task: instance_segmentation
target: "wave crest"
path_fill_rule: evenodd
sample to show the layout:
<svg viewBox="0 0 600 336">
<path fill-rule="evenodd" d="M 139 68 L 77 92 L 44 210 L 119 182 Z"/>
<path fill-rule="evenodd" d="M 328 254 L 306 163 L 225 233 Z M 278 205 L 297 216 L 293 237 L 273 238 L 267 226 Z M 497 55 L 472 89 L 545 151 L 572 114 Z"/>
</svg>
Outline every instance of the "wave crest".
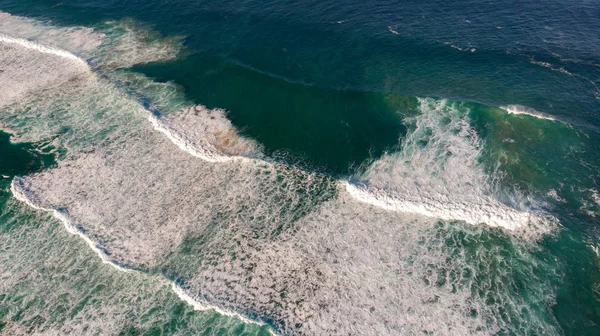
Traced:
<svg viewBox="0 0 600 336">
<path fill-rule="evenodd" d="M 509 105 L 501 106 L 500 108 L 506 110 L 509 114 L 520 115 L 526 115 L 541 119 L 554 121 L 558 120 L 554 117 L 526 106 L 512 104 L 514 105 Z"/>
<path fill-rule="evenodd" d="M 181 149 L 194 156 L 209 162 L 225 162 L 243 157 L 258 156 L 261 147 L 253 140 L 240 136 L 235 128 L 226 117 L 226 112 L 221 109 L 210 109 L 199 105 L 184 109 L 177 113 L 167 116 L 160 116 L 150 115 L 149 119 L 155 129 L 164 134 Z"/>
<path fill-rule="evenodd" d="M 494 188 L 488 183 L 489 178 L 478 160 L 481 153 L 480 139 L 468 122 L 468 110 L 458 105 L 430 99 L 419 99 L 422 114 L 407 122 L 414 124 L 398 152 L 388 154 L 371 164 L 363 175 L 357 178 L 364 183 L 345 183 L 346 191 L 360 201 L 390 210 L 417 214 L 447 220 L 460 220 L 474 225 L 484 223 L 491 226 L 514 230 L 525 227 L 529 224 L 538 224 L 543 220 L 539 216 L 507 206 L 496 199 Z"/>
</svg>

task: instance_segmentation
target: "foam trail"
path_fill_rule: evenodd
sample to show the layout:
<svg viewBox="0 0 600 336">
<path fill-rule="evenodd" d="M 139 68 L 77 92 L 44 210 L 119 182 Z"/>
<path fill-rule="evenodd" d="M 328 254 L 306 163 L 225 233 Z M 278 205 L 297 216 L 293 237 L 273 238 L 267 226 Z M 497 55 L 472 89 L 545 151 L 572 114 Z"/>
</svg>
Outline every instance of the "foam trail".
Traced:
<svg viewBox="0 0 600 336">
<path fill-rule="evenodd" d="M 499 108 L 506 110 L 509 114 L 522 115 L 528 115 L 539 119 L 543 119 L 547 120 L 556 121 L 557 119 L 544 113 L 538 111 L 532 108 L 520 105 L 506 105 Z"/>
<path fill-rule="evenodd" d="M 54 55 L 74 61 L 88 68 L 86 61 L 66 51 L 56 48 L 49 47 L 45 46 L 39 44 L 28 40 L 11 37 L 1 34 L 0 35 L 0 43 L 5 43 L 16 44 L 22 47 L 34 50 L 42 53 Z"/>
<path fill-rule="evenodd" d="M 67 231 L 71 234 L 77 235 L 84 240 L 93 251 L 102 259 L 103 263 L 108 264 L 120 271 L 126 272 L 130 271 L 129 269 L 122 267 L 113 261 L 109 259 L 107 255 L 100 249 L 99 249 L 95 243 L 73 224 L 71 220 L 64 214 L 55 209 L 50 209 L 39 206 L 28 196 L 22 185 L 23 182 L 21 178 L 15 177 L 11 184 L 11 192 L 16 199 L 26 204 L 32 208 L 35 209 L 48 212 L 52 212 L 53 216 L 62 222 Z"/>
</svg>

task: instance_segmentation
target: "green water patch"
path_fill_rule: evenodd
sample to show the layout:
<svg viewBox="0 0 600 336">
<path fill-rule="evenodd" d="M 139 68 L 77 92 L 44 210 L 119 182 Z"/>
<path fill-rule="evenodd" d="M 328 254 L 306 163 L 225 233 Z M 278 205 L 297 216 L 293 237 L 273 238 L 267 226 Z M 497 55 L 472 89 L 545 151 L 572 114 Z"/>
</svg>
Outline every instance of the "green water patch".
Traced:
<svg viewBox="0 0 600 336">
<path fill-rule="evenodd" d="M 24 175 L 38 171 L 55 165 L 55 156 L 39 148 L 38 144 L 24 143 L 12 143 L 10 140 L 10 134 L 0 131 L 0 208 L 4 207 L 10 196 L 9 188 L 13 177 L 17 175 Z M 12 224 L 16 224 L 18 222 L 6 220 L 5 216 L 13 213 L 11 212 L 0 214 L 0 231 L 9 230 Z"/>
<path fill-rule="evenodd" d="M 307 160 L 318 167 L 323 167 L 335 173 L 347 173 L 350 166 L 361 164 L 366 159 L 379 156 L 385 151 L 397 145 L 399 138 L 407 132 L 401 116 L 413 113 L 417 106 L 417 99 L 400 96 L 387 96 L 383 94 L 323 89 L 299 83 L 294 83 L 254 71 L 229 62 L 201 56 L 196 54 L 168 64 L 153 64 L 134 67 L 132 69 L 160 82 L 173 81 L 184 88 L 186 97 L 191 101 L 212 108 L 222 108 L 228 111 L 228 119 L 246 135 L 255 139 L 265 146 L 268 155 L 286 155 Z"/>
<path fill-rule="evenodd" d="M 548 261 L 560 265 L 562 269 L 558 274 L 562 279 L 556 295 L 556 303 L 552 309 L 555 317 L 566 335 L 600 335 L 600 291 L 600 258 L 593 248 L 593 243 L 585 245 L 589 238 L 569 230 L 565 230 L 554 239 L 548 239 L 543 242 L 543 247 L 553 253 L 546 257 Z"/>
<path fill-rule="evenodd" d="M 16 175 L 22 175 L 37 171 L 54 165 L 54 155 L 40 149 L 38 144 L 20 143 L 13 144 L 10 140 L 10 134 L 0 131 L 0 173 L 3 179 L 10 179 Z"/>
<path fill-rule="evenodd" d="M 545 207 L 561 218 L 564 225 L 569 225 L 571 229 L 583 229 L 591 233 L 600 224 L 598 214 L 599 207 L 597 195 L 600 185 L 597 173 L 600 167 L 600 141 L 595 133 L 577 128 L 563 122 L 541 119 L 526 115 L 511 115 L 500 109 L 473 104 L 470 116 L 474 126 L 484 140 L 484 150 L 481 157 L 492 177 L 510 192 L 534 194 L 539 202 L 536 206 Z"/>
<path fill-rule="evenodd" d="M 470 118 L 472 124 L 482 139 L 484 147 L 480 159 L 488 171 L 493 182 L 508 194 L 522 193 L 531 195 L 531 203 L 525 205 L 549 212 L 556 217 L 558 224 L 557 231 L 537 242 L 536 255 L 544 262 L 536 261 L 539 271 L 548 272 L 544 277 L 555 278 L 556 296 L 549 304 L 552 308 L 553 318 L 566 335 L 596 335 L 600 333 L 600 259 L 598 254 L 600 215 L 597 195 L 600 185 L 597 174 L 600 166 L 600 142 L 595 134 L 559 121 L 546 120 L 526 115 L 512 115 L 501 109 L 474 104 L 467 104 L 471 109 Z"/>
</svg>

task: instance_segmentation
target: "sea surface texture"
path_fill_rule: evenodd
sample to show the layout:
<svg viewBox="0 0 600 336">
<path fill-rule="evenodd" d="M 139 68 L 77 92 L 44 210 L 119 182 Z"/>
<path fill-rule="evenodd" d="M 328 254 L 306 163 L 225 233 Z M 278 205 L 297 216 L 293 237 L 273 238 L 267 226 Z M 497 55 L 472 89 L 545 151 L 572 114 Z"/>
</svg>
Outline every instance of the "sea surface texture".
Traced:
<svg viewBox="0 0 600 336">
<path fill-rule="evenodd" d="M 600 335 L 600 2 L 591 0 L 407 1 L 375 0 L 60 0 L 0 0 L 0 335 Z"/>
</svg>

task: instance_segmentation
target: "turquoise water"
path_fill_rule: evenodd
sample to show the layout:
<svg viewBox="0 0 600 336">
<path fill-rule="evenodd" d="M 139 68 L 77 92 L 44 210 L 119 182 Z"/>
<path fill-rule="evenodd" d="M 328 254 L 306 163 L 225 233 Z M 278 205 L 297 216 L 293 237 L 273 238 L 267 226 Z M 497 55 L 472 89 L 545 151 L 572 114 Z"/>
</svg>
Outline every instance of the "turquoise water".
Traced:
<svg viewBox="0 0 600 336">
<path fill-rule="evenodd" d="M 0 0 L 0 175 L 0 334 L 196 335 L 384 335 L 595 335 L 600 333 L 600 257 L 598 235 L 600 208 L 600 118 L 600 6 L 588 1 L 485 2 L 299 1 L 64 1 L 60 3 Z"/>
</svg>

